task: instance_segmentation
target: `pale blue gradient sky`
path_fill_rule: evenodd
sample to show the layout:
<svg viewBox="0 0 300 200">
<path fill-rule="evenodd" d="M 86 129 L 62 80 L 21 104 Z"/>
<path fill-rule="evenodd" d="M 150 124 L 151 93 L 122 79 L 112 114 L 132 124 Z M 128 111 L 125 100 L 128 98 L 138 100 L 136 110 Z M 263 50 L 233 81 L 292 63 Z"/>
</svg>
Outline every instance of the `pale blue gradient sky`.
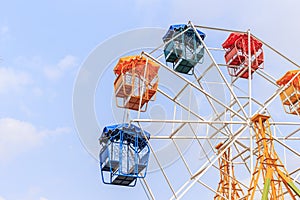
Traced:
<svg viewBox="0 0 300 200">
<path fill-rule="evenodd" d="M 0 95 L 1 99 L 0 112 L 0 200 L 71 200 L 121 199 L 138 199 L 133 196 L 137 194 L 141 199 L 145 199 L 142 189 L 139 185 L 135 188 L 113 187 L 104 186 L 101 181 L 98 164 L 85 150 L 81 144 L 76 132 L 72 116 L 72 98 L 73 84 L 81 64 L 91 51 L 100 43 L 111 36 L 130 29 L 145 27 L 157 27 L 168 28 L 171 23 L 186 23 L 189 19 L 195 24 L 244 30 L 249 28 L 261 38 L 272 45 L 295 61 L 299 63 L 300 29 L 297 22 L 300 17 L 299 8 L 300 4 L 297 0 L 277 1 L 254 0 L 249 2 L 233 0 L 225 1 L 169 0 L 165 1 L 149 0 L 110 1 L 82 0 L 22 1 L 13 0 L 0 2 Z"/>
</svg>

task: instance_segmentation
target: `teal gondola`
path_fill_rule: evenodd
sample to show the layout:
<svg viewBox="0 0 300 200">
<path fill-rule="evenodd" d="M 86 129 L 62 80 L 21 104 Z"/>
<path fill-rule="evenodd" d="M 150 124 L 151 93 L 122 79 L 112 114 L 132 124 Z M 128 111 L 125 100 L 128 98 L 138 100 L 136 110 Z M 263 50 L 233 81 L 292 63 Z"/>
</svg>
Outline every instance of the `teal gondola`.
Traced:
<svg viewBox="0 0 300 200">
<path fill-rule="evenodd" d="M 202 43 L 193 28 L 189 27 L 184 24 L 180 24 L 176 25 L 171 25 L 169 29 L 163 38 L 164 46 L 164 55 L 167 63 L 172 63 L 174 70 L 181 73 L 192 75 L 194 72 L 194 68 L 197 63 L 202 63 L 204 55 L 204 48 Z M 197 31 L 202 40 L 205 38 L 206 34 L 197 29 Z"/>
<path fill-rule="evenodd" d="M 103 129 L 103 132 L 99 140 L 101 148 L 99 156 L 100 162 L 100 167 L 102 179 L 103 183 L 108 184 L 126 186 L 130 186 L 132 187 L 136 185 L 137 178 L 145 178 L 147 169 L 150 150 L 148 145 L 148 141 L 150 138 L 150 134 L 136 126 L 131 124 L 124 123 L 115 125 L 107 126 Z"/>
</svg>

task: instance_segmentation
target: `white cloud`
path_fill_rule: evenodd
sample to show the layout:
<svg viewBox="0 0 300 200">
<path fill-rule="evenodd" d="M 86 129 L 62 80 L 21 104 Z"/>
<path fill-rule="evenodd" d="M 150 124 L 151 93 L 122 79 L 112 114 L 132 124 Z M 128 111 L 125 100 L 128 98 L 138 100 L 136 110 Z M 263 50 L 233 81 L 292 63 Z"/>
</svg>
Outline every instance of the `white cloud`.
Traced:
<svg viewBox="0 0 300 200">
<path fill-rule="evenodd" d="M 56 80 L 60 78 L 67 72 L 73 68 L 77 65 L 77 59 L 76 57 L 71 55 L 67 55 L 59 61 L 56 65 L 48 66 L 44 68 L 44 73 L 48 79 L 52 80 Z"/>
<path fill-rule="evenodd" d="M 5 42 L 11 38 L 10 31 L 9 32 L 9 27 L 7 25 L 3 25 L 1 26 L 0 27 L 0 42 Z"/>
<path fill-rule="evenodd" d="M 6 200 L 4 197 L 0 196 L 0 200 Z"/>
<path fill-rule="evenodd" d="M 7 34 L 9 31 L 9 30 L 8 26 L 2 26 L 0 29 L 0 34 L 3 35 Z"/>
<path fill-rule="evenodd" d="M 67 70 L 73 68 L 77 63 L 77 58 L 71 55 L 68 55 L 66 56 L 62 59 L 59 61 L 57 66 L 62 70 Z"/>
<path fill-rule="evenodd" d="M 70 130 L 67 128 L 58 128 L 52 131 L 46 130 L 39 131 L 35 126 L 30 123 L 11 118 L 1 118 L 0 121 L 0 162 L 6 162 L 12 159 L 20 154 L 29 150 L 37 147 L 42 144 L 44 138 L 50 135 L 65 133 Z"/>
<path fill-rule="evenodd" d="M 14 119 L 10 118 L 4 118 L 0 119 L 0 161 L 8 160 L 8 159 L 17 155 L 18 154 L 36 146 L 41 143 L 42 136 L 36 129 L 32 124 Z"/>
<path fill-rule="evenodd" d="M 48 199 L 44 197 L 40 197 L 40 199 L 38 200 L 48 200 Z M 0 198 L 0 200 L 1 200 L 1 199 Z"/>
<path fill-rule="evenodd" d="M 25 72 L 16 70 L 11 68 L 1 67 L 0 68 L 0 93 L 7 92 L 16 91 L 14 90 L 19 90 L 24 86 L 28 85 L 31 83 L 32 83 L 31 77 Z"/>
<path fill-rule="evenodd" d="M 58 135 L 68 133 L 70 132 L 70 128 L 68 127 L 59 127 L 53 130 L 45 130 L 41 132 L 45 135 Z"/>
</svg>

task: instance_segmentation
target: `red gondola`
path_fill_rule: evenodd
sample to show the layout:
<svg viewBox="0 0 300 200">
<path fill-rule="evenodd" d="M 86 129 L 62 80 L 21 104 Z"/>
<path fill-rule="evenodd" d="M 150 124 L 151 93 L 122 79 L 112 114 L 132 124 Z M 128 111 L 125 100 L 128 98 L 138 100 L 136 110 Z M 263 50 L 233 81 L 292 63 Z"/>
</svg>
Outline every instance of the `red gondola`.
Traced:
<svg viewBox="0 0 300 200">
<path fill-rule="evenodd" d="M 239 77 L 247 79 L 249 76 L 248 68 L 249 62 L 248 38 L 248 34 L 244 33 L 231 33 L 227 39 L 222 45 L 226 52 L 225 55 L 225 60 L 227 65 L 228 71 L 231 76 Z M 251 36 L 250 43 L 250 52 L 251 56 L 250 60 L 251 64 L 251 76 L 258 68 L 263 68 L 264 56 L 262 47 L 262 43 L 258 40 Z"/>
</svg>

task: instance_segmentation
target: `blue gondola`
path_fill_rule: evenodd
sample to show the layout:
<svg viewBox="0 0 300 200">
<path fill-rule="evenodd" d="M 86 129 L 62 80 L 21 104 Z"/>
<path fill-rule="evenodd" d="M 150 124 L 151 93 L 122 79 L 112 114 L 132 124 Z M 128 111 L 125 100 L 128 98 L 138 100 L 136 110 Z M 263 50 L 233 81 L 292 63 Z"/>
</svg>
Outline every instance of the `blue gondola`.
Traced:
<svg viewBox="0 0 300 200">
<path fill-rule="evenodd" d="M 136 185 L 137 178 L 144 178 L 146 175 L 146 173 L 150 151 L 148 144 L 148 140 L 150 139 L 150 134 L 147 132 L 142 130 L 138 127 L 134 125 L 124 124 L 119 124 L 115 125 L 107 126 L 103 129 L 103 132 L 99 140 L 101 147 L 99 156 L 100 160 L 100 166 L 102 179 L 105 184 L 109 184 L 125 186 L 130 186 L 132 187 Z"/>
<path fill-rule="evenodd" d="M 200 40 L 193 29 L 184 24 L 180 24 L 176 25 L 171 25 L 169 29 L 163 38 L 163 42 L 165 43 L 164 50 L 164 54 L 166 61 L 173 64 L 173 69 L 178 72 L 186 74 L 190 74 L 190 75 L 194 73 L 194 68 L 197 63 L 202 63 L 204 54 L 204 48 Z M 197 31 L 203 41 L 205 37 L 205 33 L 198 30 Z M 183 32 L 184 31 L 184 33 L 177 37 L 176 36 Z"/>
</svg>

